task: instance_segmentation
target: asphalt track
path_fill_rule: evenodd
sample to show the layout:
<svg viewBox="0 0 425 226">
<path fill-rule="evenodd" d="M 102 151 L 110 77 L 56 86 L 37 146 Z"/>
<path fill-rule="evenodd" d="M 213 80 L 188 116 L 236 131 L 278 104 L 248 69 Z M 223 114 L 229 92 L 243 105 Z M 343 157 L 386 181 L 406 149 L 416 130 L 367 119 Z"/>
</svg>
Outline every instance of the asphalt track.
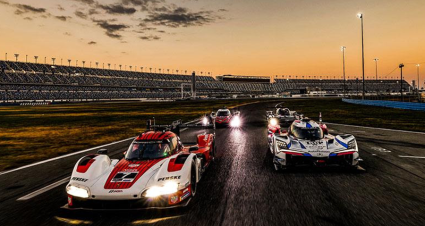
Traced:
<svg viewBox="0 0 425 226">
<path fill-rule="evenodd" d="M 197 195 L 186 209 L 170 210 L 87 212 L 64 211 L 60 207 L 66 204 L 65 182 L 50 190 L 25 200 L 17 200 L 33 192 L 69 177 L 75 163 L 83 154 L 63 158 L 0 175 L 0 225 L 62 225 L 85 224 L 108 225 L 294 225 L 425 225 L 425 157 L 425 141 L 425 134 L 328 124 L 332 133 L 350 133 L 356 136 L 363 161 L 361 165 L 366 171 L 352 172 L 333 167 L 329 168 L 303 167 L 281 173 L 274 172 L 267 150 L 265 114 L 267 104 L 257 104 L 240 107 L 244 122 L 243 128 L 239 129 L 217 128 L 217 145 L 216 160 L 207 171 L 199 184 Z M 116 158 L 121 157 L 129 141 L 107 147 L 111 156 Z M 182 132 L 185 139 L 193 138 L 195 131 Z"/>
</svg>

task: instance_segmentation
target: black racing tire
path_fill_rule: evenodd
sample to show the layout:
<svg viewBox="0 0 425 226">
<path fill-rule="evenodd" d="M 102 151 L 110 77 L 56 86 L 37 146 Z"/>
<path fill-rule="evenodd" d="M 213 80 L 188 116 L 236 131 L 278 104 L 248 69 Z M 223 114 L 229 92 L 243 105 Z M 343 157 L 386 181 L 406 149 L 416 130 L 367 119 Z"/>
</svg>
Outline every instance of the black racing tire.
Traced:
<svg viewBox="0 0 425 226">
<path fill-rule="evenodd" d="M 214 162 L 215 161 L 216 149 L 215 140 L 214 140 L 212 145 L 212 149 L 211 153 L 210 153 L 212 158 L 211 161 Z"/>
<path fill-rule="evenodd" d="M 196 177 L 197 177 L 196 167 L 195 160 L 192 161 L 191 170 L 190 178 L 191 190 L 191 196 L 194 197 L 196 193 L 197 187 Z"/>
</svg>

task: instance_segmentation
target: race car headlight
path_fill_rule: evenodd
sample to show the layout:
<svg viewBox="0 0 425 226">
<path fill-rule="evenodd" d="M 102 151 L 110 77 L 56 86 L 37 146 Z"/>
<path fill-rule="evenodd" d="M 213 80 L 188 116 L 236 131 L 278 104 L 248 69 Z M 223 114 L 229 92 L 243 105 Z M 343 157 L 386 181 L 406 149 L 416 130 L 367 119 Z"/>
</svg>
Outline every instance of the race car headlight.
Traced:
<svg viewBox="0 0 425 226">
<path fill-rule="evenodd" d="M 152 198 L 160 196 L 174 193 L 178 191 L 178 184 L 175 182 L 169 182 L 161 186 L 154 186 L 150 188 L 146 191 L 145 197 L 148 197 Z"/>
<path fill-rule="evenodd" d="M 270 118 L 270 125 L 274 126 L 278 125 L 278 120 L 276 118 L 272 118 L 271 120 Z"/>
<path fill-rule="evenodd" d="M 230 124 L 231 127 L 240 127 L 241 123 L 240 117 L 238 116 L 234 116 L 231 121 Z"/>
<path fill-rule="evenodd" d="M 72 196 L 83 198 L 88 198 L 89 196 L 89 189 L 87 187 L 80 185 L 69 184 L 66 188 L 67 194 L 71 195 Z"/>
<path fill-rule="evenodd" d="M 208 125 L 209 121 L 207 117 L 205 117 L 202 119 L 202 123 L 204 126 Z"/>
<path fill-rule="evenodd" d="M 287 143 L 283 141 L 277 141 L 276 144 L 277 142 L 277 146 L 279 150 L 282 149 L 286 149 L 284 150 L 289 149 L 287 147 Z"/>
<path fill-rule="evenodd" d="M 355 140 L 352 140 L 348 142 L 348 149 L 356 149 L 357 146 Z"/>
</svg>

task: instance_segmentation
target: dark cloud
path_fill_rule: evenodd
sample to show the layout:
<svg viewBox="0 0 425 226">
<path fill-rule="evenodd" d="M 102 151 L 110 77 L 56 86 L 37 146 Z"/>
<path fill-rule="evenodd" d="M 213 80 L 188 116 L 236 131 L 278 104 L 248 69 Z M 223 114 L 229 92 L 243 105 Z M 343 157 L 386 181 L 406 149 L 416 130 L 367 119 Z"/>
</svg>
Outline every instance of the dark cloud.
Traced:
<svg viewBox="0 0 425 226">
<path fill-rule="evenodd" d="M 67 21 L 67 20 L 72 18 L 73 17 L 65 16 L 55 16 L 55 18 L 60 20 L 63 21 Z"/>
<path fill-rule="evenodd" d="M 211 11 L 207 11 L 191 12 L 186 8 L 180 7 L 174 7 L 173 9 L 167 8 L 166 9 L 162 8 L 158 8 L 152 13 L 148 15 L 144 22 L 162 26 L 172 27 L 174 28 L 181 27 L 200 26 L 212 23 L 219 18 Z"/>
<path fill-rule="evenodd" d="M 61 5 L 57 5 L 58 10 L 62 11 L 66 11 L 65 10 Z"/>
<path fill-rule="evenodd" d="M 149 36 L 140 36 L 140 39 L 148 41 L 159 40 L 160 40 L 160 37 L 158 36 L 151 35 Z"/>
<path fill-rule="evenodd" d="M 65 32 L 64 35 L 68 36 L 72 36 L 72 34 L 68 32 Z"/>
<path fill-rule="evenodd" d="M 99 7 L 107 12 L 107 13 L 112 14 L 128 14 L 126 15 L 134 14 L 136 11 L 136 9 L 131 7 L 125 7 L 121 5 L 117 4 L 113 5 L 99 5 Z"/>
<path fill-rule="evenodd" d="M 74 1 L 90 5 L 93 5 L 97 3 L 96 1 L 92 0 L 72 0 Z"/>
<path fill-rule="evenodd" d="M 0 4 L 9 5 L 9 2 L 8 2 L 4 0 L 0 0 Z"/>
<path fill-rule="evenodd" d="M 29 21 L 33 20 L 33 19 L 29 17 L 25 17 L 24 20 L 29 20 Z"/>
<path fill-rule="evenodd" d="M 83 19 L 87 19 L 87 16 L 84 12 L 77 10 L 73 13 L 78 17 Z"/>
<path fill-rule="evenodd" d="M 96 45 L 98 43 L 94 41 L 90 41 L 89 43 L 88 41 L 88 45 Z"/>
<path fill-rule="evenodd" d="M 16 14 L 31 13 L 39 14 L 46 13 L 46 9 L 44 8 L 37 8 L 29 5 L 23 4 L 15 4 L 14 6 L 18 9 L 15 11 L 19 11 L 21 13 L 14 13 Z"/>
<path fill-rule="evenodd" d="M 129 26 L 124 24 L 113 24 L 109 22 L 106 20 L 93 20 L 97 25 L 105 30 L 105 34 L 110 37 L 113 38 L 119 39 L 123 36 L 117 33 L 124 30 L 127 28 L 129 28 Z"/>
<path fill-rule="evenodd" d="M 226 9 L 222 9 L 224 8 L 217 10 L 220 12 L 228 12 L 228 10 Z"/>
</svg>

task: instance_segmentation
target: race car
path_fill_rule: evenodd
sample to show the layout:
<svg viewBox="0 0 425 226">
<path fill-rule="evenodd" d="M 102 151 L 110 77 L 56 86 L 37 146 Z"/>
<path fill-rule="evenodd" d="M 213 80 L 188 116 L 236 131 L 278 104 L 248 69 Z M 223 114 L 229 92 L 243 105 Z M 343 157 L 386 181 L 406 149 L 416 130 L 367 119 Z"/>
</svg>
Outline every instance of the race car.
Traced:
<svg viewBox="0 0 425 226">
<path fill-rule="evenodd" d="M 197 135 L 197 144 L 189 147 L 183 145 L 178 135 L 171 130 L 159 130 L 155 129 L 141 134 L 134 139 L 121 160 L 109 158 L 105 150 L 100 150 L 97 154 L 93 154 L 82 157 L 74 167 L 70 180 L 66 187 L 69 202 L 65 208 L 72 209 L 135 209 L 158 208 L 169 208 L 186 206 L 197 192 L 197 185 L 206 169 L 213 162 L 215 149 L 214 133 Z"/>
<path fill-rule="evenodd" d="M 283 126 L 289 126 L 295 120 L 300 118 L 300 116 L 296 111 L 292 111 L 287 108 L 283 107 L 283 103 L 280 103 L 275 106 L 275 112 L 271 111 L 267 111 L 266 113 L 266 117 L 269 123 L 269 124 Z"/>
<path fill-rule="evenodd" d="M 234 112 L 234 114 L 232 114 L 230 110 L 226 107 L 224 107 L 220 109 L 215 113 L 211 113 L 211 117 L 215 120 L 214 121 L 216 127 L 225 126 L 229 126 L 233 128 L 237 128 L 241 126 L 242 122 L 241 123 L 240 112 L 238 111 Z"/>
<path fill-rule="evenodd" d="M 280 130 L 273 134 L 269 134 L 269 148 L 273 157 L 273 165 L 275 170 L 285 169 L 291 166 L 304 165 L 319 165 L 317 166 L 332 165 L 347 166 L 350 168 L 358 169 L 360 159 L 356 140 L 354 136 L 349 134 L 332 136 L 328 133 L 328 129 L 325 124 L 318 123 L 308 118 L 304 118 L 299 120 L 295 120 L 290 126 L 288 131 L 284 130 Z"/>
</svg>

